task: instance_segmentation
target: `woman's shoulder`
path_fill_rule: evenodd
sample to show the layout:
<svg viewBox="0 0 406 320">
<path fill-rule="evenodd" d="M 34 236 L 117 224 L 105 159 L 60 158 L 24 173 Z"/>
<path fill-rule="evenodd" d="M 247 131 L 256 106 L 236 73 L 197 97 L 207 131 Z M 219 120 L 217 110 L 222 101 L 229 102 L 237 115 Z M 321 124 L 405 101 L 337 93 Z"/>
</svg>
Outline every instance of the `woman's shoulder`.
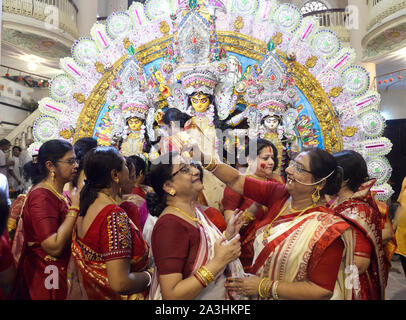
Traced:
<svg viewBox="0 0 406 320">
<path fill-rule="evenodd" d="M 52 203 L 53 202 L 58 203 L 62 201 L 55 193 L 48 189 L 40 186 L 28 192 L 26 196 L 26 201 L 29 203 L 42 203 L 47 205 L 51 202 Z"/>
<path fill-rule="evenodd" d="M 169 232 L 173 233 L 184 232 L 190 232 L 190 230 L 195 229 L 196 229 L 193 225 L 189 223 L 180 217 L 176 215 L 169 212 L 165 212 L 159 217 L 154 227 L 154 230 L 159 231 L 164 231 L 165 229 L 165 233 Z"/>
<path fill-rule="evenodd" d="M 340 204 L 334 208 L 334 211 L 339 214 L 346 213 L 347 215 L 350 214 L 361 213 L 359 212 L 368 213 L 373 213 L 375 210 L 369 203 L 360 199 L 349 199 Z"/>
</svg>

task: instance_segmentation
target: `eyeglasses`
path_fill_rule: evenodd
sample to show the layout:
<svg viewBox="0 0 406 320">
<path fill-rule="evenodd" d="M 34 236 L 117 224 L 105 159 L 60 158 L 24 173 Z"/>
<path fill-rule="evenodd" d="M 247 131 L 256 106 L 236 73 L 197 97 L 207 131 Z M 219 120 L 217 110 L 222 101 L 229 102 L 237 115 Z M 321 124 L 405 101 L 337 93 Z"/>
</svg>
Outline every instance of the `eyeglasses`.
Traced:
<svg viewBox="0 0 406 320">
<path fill-rule="evenodd" d="M 56 162 L 61 162 L 66 163 L 70 165 L 72 165 L 76 163 L 78 163 L 79 160 L 75 158 L 72 158 L 68 160 L 59 160 Z"/>
<path fill-rule="evenodd" d="M 301 173 L 305 172 L 310 174 L 314 174 L 311 171 L 304 169 L 303 164 L 295 160 L 291 160 L 289 163 L 288 167 L 294 167 L 294 168 L 297 173 Z"/>
<path fill-rule="evenodd" d="M 197 163 L 191 162 L 192 163 L 188 164 L 185 165 L 174 173 L 172 174 L 172 178 L 173 177 L 179 173 L 180 172 L 184 173 L 185 174 L 189 174 L 191 173 L 191 169 L 193 168 L 197 168 Z"/>
</svg>

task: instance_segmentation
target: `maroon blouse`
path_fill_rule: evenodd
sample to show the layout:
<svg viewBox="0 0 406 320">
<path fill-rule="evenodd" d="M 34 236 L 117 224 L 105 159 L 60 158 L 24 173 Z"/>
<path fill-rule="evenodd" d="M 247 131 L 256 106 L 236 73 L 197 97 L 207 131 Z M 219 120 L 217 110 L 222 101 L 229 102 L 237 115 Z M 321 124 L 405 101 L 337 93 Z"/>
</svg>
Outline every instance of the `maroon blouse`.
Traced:
<svg viewBox="0 0 406 320">
<path fill-rule="evenodd" d="M 200 243 L 200 231 L 195 227 L 181 218 L 171 214 L 166 214 L 158 219 L 153 229 L 151 243 L 154 260 L 160 275 L 175 273 L 181 273 L 184 279 L 191 275 Z"/>
</svg>

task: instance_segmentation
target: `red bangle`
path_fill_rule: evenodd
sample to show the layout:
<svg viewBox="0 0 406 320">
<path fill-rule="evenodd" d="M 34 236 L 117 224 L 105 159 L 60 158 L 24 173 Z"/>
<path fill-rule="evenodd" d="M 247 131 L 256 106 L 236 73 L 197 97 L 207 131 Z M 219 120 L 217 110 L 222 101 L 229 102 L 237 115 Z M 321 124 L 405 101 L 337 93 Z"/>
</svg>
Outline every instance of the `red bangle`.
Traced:
<svg viewBox="0 0 406 320">
<path fill-rule="evenodd" d="M 193 275 L 200 283 L 203 287 L 207 287 L 205 284 L 195 272 Z"/>
<path fill-rule="evenodd" d="M 80 209 L 76 207 L 70 207 L 69 206 L 68 211 L 74 211 L 78 213 L 80 213 Z"/>
</svg>

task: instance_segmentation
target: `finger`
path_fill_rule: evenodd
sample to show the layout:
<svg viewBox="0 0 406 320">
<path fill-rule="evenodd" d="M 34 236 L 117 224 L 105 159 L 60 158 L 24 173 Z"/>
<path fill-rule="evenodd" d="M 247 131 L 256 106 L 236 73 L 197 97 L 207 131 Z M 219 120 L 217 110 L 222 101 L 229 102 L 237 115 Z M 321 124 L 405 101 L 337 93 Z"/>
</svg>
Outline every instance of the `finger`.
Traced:
<svg viewBox="0 0 406 320">
<path fill-rule="evenodd" d="M 240 234 L 239 233 L 234 237 L 236 238 L 229 243 L 232 245 L 234 245 L 239 244 L 240 240 Z"/>
</svg>

